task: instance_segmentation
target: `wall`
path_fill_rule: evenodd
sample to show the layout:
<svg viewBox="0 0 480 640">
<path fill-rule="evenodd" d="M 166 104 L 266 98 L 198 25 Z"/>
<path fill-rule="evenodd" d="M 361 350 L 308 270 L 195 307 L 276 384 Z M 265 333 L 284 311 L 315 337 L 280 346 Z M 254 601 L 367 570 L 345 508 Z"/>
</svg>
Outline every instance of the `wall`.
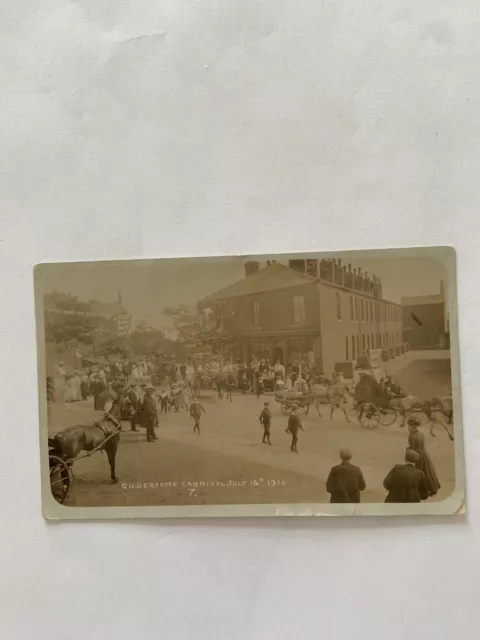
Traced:
<svg viewBox="0 0 480 640">
<path fill-rule="evenodd" d="M 262 336 L 269 333 L 275 333 L 289 331 L 300 333 L 318 328 L 319 322 L 319 312 L 316 287 L 315 283 L 297 286 L 286 289 L 265 292 L 254 295 L 241 296 L 232 300 L 233 315 L 229 328 L 233 335 L 242 334 L 248 334 L 252 336 Z M 294 323 L 293 296 L 303 295 L 305 299 L 306 323 L 299 325 Z M 254 300 L 259 301 L 260 307 L 259 327 L 255 327 L 253 323 L 253 312 L 252 305 Z"/>
<path fill-rule="evenodd" d="M 319 304 L 321 319 L 322 353 L 322 368 L 328 375 L 334 369 L 336 361 L 355 360 L 359 354 L 371 349 L 381 347 L 380 340 L 391 347 L 402 343 L 401 315 L 399 306 L 385 301 L 378 301 L 369 296 L 361 296 L 358 292 L 348 291 L 319 283 Z M 341 311 L 341 321 L 337 315 L 337 295 L 340 299 Z M 380 308 L 393 310 L 382 313 Z M 353 320 L 352 317 L 350 299 L 353 304 Z"/>
<path fill-rule="evenodd" d="M 434 348 L 440 346 L 444 346 L 446 342 L 445 331 L 445 317 L 444 302 L 436 304 L 430 304 L 405 306 L 403 310 L 404 330 L 404 341 L 410 343 L 411 349 Z M 412 313 L 417 317 L 422 324 L 421 327 L 412 317 Z"/>
</svg>

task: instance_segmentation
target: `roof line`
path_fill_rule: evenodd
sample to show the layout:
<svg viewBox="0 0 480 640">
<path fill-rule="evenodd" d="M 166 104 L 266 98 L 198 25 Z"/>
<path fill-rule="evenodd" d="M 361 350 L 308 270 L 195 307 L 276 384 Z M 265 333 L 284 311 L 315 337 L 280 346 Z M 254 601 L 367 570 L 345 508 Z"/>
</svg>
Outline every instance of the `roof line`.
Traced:
<svg viewBox="0 0 480 640">
<path fill-rule="evenodd" d="M 263 267 L 251 275 L 240 279 L 221 289 L 216 293 L 209 294 L 200 299 L 198 303 L 203 303 L 204 301 L 225 300 L 233 298 L 256 295 L 249 292 L 232 295 L 223 295 L 222 292 L 232 287 L 238 283 L 242 282 L 247 278 L 253 278 L 265 271 L 273 266 L 292 272 L 297 276 L 304 279 L 306 284 L 317 282 L 317 278 L 308 274 L 304 274 L 295 270 L 288 266 L 276 262 Z M 299 286 L 298 282 L 294 283 L 285 283 L 284 286 L 278 287 L 274 290 L 280 290 L 289 288 Z M 261 291 L 257 293 L 264 293 Z"/>
</svg>

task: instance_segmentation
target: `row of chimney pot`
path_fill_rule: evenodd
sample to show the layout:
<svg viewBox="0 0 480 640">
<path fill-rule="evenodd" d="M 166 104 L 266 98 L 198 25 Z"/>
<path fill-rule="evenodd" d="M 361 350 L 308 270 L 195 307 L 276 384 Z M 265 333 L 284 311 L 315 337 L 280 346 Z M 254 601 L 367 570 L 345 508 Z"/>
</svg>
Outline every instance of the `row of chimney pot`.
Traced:
<svg viewBox="0 0 480 640">
<path fill-rule="evenodd" d="M 290 261 L 290 266 L 308 274 L 344 287 L 369 294 L 375 297 L 382 298 L 382 284 L 380 279 L 375 274 L 369 277 L 368 272 L 364 271 L 359 267 L 352 270 L 352 264 L 342 266 L 342 259 L 323 259 L 319 261 L 314 260 L 296 261 Z"/>
<path fill-rule="evenodd" d="M 315 259 L 299 259 L 289 261 L 289 266 L 296 270 L 350 289 L 363 292 L 378 298 L 383 298 L 383 291 L 381 279 L 374 274 L 370 278 L 366 271 L 362 271 L 361 267 L 352 269 L 352 264 L 342 265 L 342 259 L 323 259 L 319 261 Z M 258 272 L 261 264 L 257 261 L 249 261 L 245 263 L 245 275 L 248 277 Z M 275 260 L 268 260 L 267 266 L 276 262 Z"/>
</svg>

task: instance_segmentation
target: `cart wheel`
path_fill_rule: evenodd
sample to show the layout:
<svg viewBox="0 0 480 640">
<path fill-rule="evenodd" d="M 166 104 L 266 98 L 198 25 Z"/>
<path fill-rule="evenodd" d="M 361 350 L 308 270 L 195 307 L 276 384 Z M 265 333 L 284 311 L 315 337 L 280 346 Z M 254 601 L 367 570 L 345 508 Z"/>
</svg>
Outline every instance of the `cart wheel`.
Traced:
<svg viewBox="0 0 480 640">
<path fill-rule="evenodd" d="M 379 409 L 374 404 L 366 402 L 360 405 L 357 410 L 357 414 L 358 420 L 361 426 L 366 429 L 374 429 L 378 427 L 380 423 L 380 419 L 381 415 Z"/>
<path fill-rule="evenodd" d="M 380 410 L 380 421 L 381 425 L 385 426 L 389 426 L 395 423 L 397 418 L 397 410 L 390 408 L 385 408 Z"/>
<path fill-rule="evenodd" d="M 63 504 L 68 494 L 70 485 L 70 471 L 68 465 L 60 458 L 54 455 L 49 455 L 50 481 L 51 491 L 55 500 L 61 504 Z"/>
<path fill-rule="evenodd" d="M 284 415 L 290 415 L 291 410 L 289 405 L 284 403 L 282 403 L 281 408 Z"/>
</svg>

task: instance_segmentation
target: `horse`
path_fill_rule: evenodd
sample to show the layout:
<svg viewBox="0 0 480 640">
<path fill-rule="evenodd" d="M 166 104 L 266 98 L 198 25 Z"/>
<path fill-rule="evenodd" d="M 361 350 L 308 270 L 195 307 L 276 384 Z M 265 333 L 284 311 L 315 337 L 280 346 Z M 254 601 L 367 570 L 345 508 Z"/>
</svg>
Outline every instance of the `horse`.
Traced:
<svg viewBox="0 0 480 640">
<path fill-rule="evenodd" d="M 440 423 L 443 427 L 453 442 L 454 438 L 447 425 L 441 417 L 442 415 L 446 417 L 449 424 L 451 424 L 453 415 L 453 409 L 452 398 L 448 396 L 440 398 L 436 397 L 431 400 L 424 400 L 412 395 L 408 395 L 403 397 L 390 397 L 390 405 L 397 410 L 402 418 L 402 423 L 400 426 L 404 427 L 407 417 L 415 412 L 423 412 L 426 416 L 430 425 L 430 435 L 435 437 L 434 428 L 435 424 Z"/>
<path fill-rule="evenodd" d="M 330 420 L 332 420 L 335 408 L 338 408 L 342 410 L 345 416 L 347 422 L 350 422 L 345 406 L 348 401 L 348 395 L 353 396 L 353 390 L 351 386 L 346 383 L 338 383 L 336 384 L 330 384 L 329 386 L 319 385 L 312 385 L 310 390 L 314 399 L 313 403 L 317 411 L 319 417 L 322 417 L 319 407 L 323 400 L 330 404 Z"/>
<path fill-rule="evenodd" d="M 120 437 L 120 423 L 111 415 L 107 413 L 104 418 L 100 421 L 88 426 L 84 426 L 80 425 L 69 427 L 59 432 L 49 439 L 49 444 L 53 453 L 64 460 L 70 469 L 76 459 L 82 451 L 88 452 L 92 452 L 96 450 L 106 451 L 110 467 L 111 479 L 112 483 L 118 482 L 115 469 L 116 455 Z"/>
<path fill-rule="evenodd" d="M 221 401 L 226 393 L 226 399 L 232 401 L 232 390 L 235 386 L 235 379 L 233 374 L 218 373 L 215 378 L 215 384 L 219 398 Z"/>
</svg>

